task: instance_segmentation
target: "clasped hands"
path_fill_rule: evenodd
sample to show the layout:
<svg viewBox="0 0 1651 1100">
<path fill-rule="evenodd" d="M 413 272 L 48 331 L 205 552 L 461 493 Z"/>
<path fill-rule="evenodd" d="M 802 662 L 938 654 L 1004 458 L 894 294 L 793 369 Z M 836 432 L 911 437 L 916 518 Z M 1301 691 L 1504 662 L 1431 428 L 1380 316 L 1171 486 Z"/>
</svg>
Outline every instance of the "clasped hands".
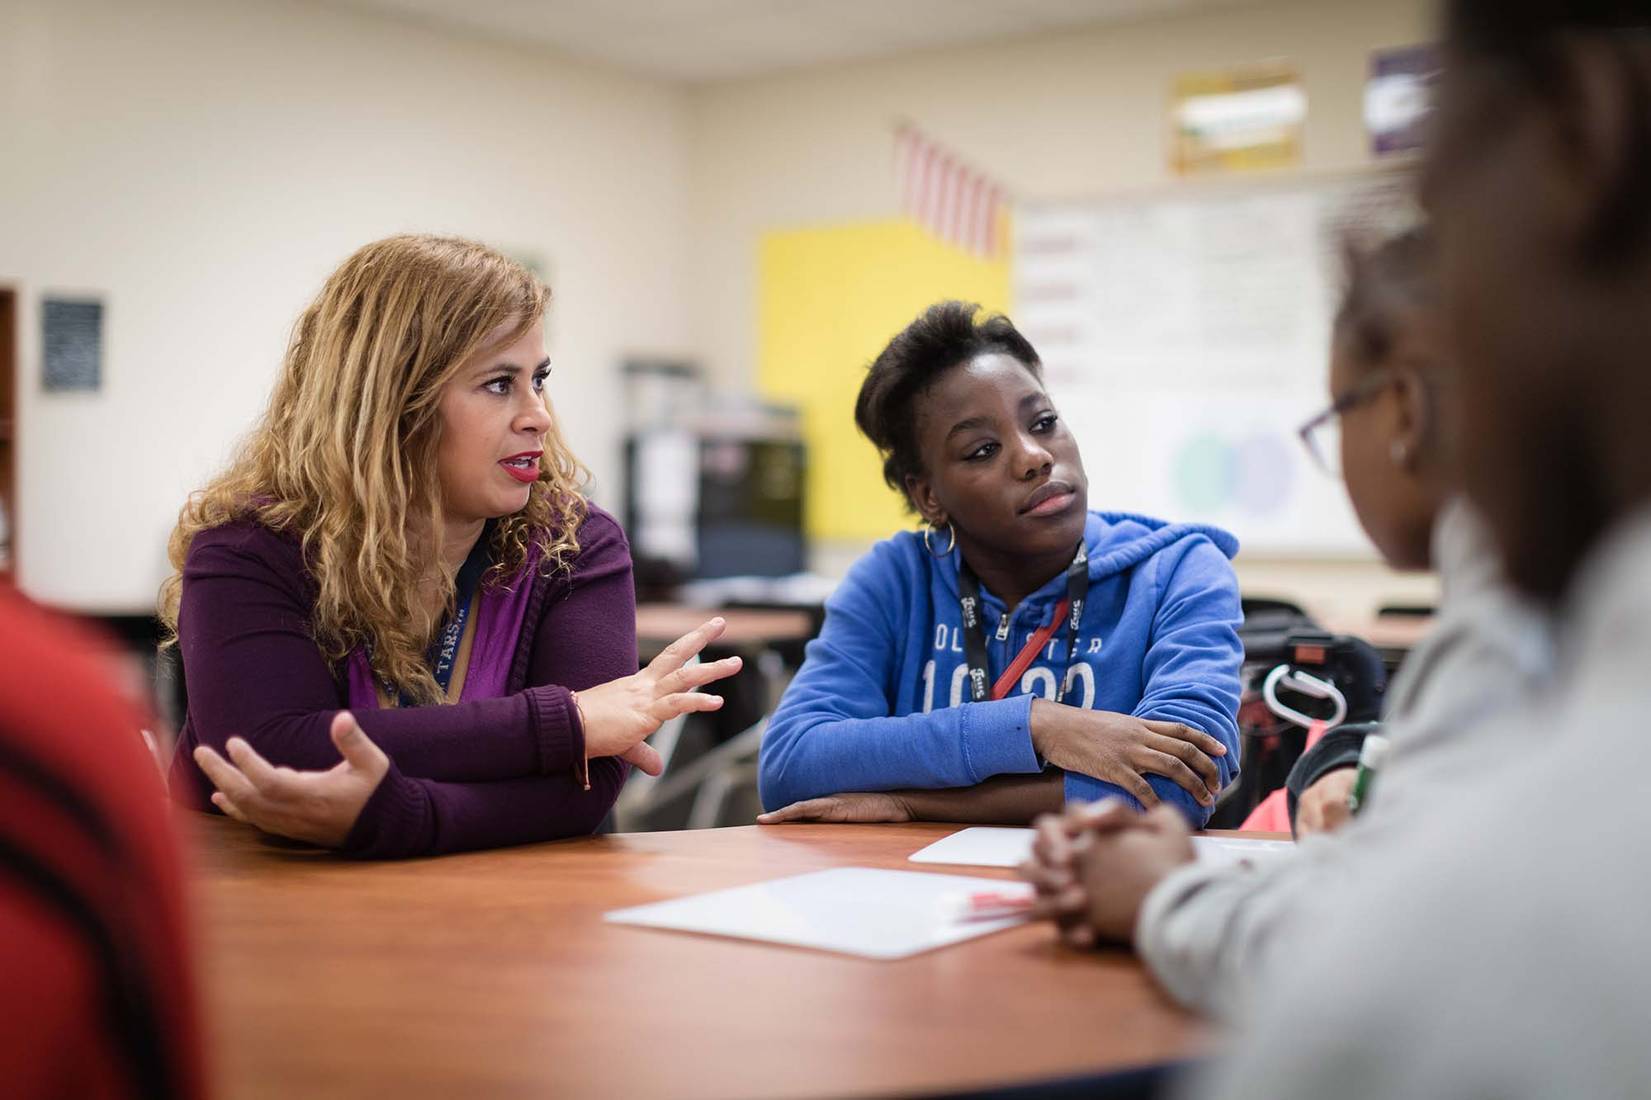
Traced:
<svg viewBox="0 0 1651 1100">
<path fill-rule="evenodd" d="M 1036 889 L 1034 915 L 1054 921 L 1064 942 L 1076 947 L 1090 947 L 1099 941 L 1131 943 L 1145 898 L 1162 879 L 1196 857 L 1189 830 L 1181 815 L 1162 805 L 1141 815 L 1115 799 L 1073 806 L 1060 815 L 1044 815 L 1037 820 L 1031 857 L 1019 871 Z M 1353 782 L 1353 768 L 1331 771 L 1307 789 L 1298 808 L 1298 832 L 1302 835 L 1336 831 L 1348 823 L 1347 793 Z"/>
</svg>

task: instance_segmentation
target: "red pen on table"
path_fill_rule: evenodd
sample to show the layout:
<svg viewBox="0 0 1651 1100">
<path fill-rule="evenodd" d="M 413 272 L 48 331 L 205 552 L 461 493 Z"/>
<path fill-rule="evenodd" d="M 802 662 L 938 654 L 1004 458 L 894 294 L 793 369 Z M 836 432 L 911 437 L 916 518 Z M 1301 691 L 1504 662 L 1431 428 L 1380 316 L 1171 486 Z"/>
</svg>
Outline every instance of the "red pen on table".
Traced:
<svg viewBox="0 0 1651 1100">
<path fill-rule="evenodd" d="M 996 890 L 975 892 L 956 896 L 952 899 L 953 919 L 959 921 L 972 921 L 1002 919 L 1030 914 L 1035 898 L 1031 891 Z"/>
</svg>

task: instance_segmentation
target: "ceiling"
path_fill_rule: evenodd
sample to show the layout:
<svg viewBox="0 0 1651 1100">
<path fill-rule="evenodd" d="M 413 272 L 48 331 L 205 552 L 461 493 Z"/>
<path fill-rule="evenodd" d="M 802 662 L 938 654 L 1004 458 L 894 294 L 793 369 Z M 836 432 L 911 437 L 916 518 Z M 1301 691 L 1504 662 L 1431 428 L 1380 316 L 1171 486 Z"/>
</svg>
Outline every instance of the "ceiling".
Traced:
<svg viewBox="0 0 1651 1100">
<path fill-rule="evenodd" d="M 486 36 L 546 45 L 652 77 L 697 82 L 754 76 L 790 69 L 875 58 L 928 49 L 1245 3 L 1250 0 L 331 0 L 336 4 Z"/>
</svg>

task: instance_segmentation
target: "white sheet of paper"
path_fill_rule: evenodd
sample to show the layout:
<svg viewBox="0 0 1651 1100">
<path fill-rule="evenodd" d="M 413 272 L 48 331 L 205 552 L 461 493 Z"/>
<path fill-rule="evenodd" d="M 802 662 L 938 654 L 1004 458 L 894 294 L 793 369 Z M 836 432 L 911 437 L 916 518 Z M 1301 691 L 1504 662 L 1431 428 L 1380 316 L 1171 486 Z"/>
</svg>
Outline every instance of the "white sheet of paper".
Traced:
<svg viewBox="0 0 1651 1100">
<path fill-rule="evenodd" d="M 757 940 L 879 959 L 897 959 L 981 936 L 1022 923 L 1023 917 L 975 921 L 957 919 L 956 901 L 978 891 L 1030 893 L 1030 886 L 1001 880 L 917 872 L 848 867 L 809 873 L 605 913 L 606 922 Z"/>
<path fill-rule="evenodd" d="M 1000 827 L 969 827 L 949 835 L 909 856 L 910 862 L 999 867 L 1016 867 L 1030 856 L 1033 835 L 1033 829 Z"/>
<path fill-rule="evenodd" d="M 1292 841 L 1214 836 L 1197 836 L 1192 838 L 1200 862 L 1241 863 L 1258 863 L 1285 855 L 1294 850 L 1295 846 Z"/>
<path fill-rule="evenodd" d="M 1000 867 L 1016 867 L 1029 856 L 1034 831 L 1026 828 L 969 827 L 947 836 L 909 856 L 911 862 Z M 1275 858 L 1294 849 L 1293 841 L 1248 838 L 1198 836 L 1192 838 L 1200 862 L 1234 863 Z"/>
</svg>

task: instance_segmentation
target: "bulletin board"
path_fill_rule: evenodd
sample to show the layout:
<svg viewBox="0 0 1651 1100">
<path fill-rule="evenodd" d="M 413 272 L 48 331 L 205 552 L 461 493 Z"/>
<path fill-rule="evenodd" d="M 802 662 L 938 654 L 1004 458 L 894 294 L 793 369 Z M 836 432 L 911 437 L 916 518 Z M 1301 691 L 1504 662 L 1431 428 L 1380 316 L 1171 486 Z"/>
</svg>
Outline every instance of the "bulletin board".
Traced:
<svg viewBox="0 0 1651 1100">
<path fill-rule="evenodd" d="M 766 398 L 800 406 L 808 452 L 805 527 L 812 538 L 860 541 L 881 538 L 914 524 L 900 497 L 882 483 L 880 456 L 854 425 L 852 409 L 867 368 L 889 339 L 932 303 L 948 297 L 976 302 L 988 310 L 1003 311 L 1009 306 L 1011 280 L 1009 258 L 984 259 L 943 241 L 906 219 L 764 233 L 759 246 L 759 387 Z"/>
<path fill-rule="evenodd" d="M 1014 317 L 1045 360 L 1047 383 L 1080 442 L 1090 481 L 1090 506 L 1217 524 L 1236 533 L 1249 556 L 1370 557 L 1373 551 L 1357 524 L 1340 483 L 1311 464 L 1295 432 L 1325 404 L 1329 332 L 1340 276 L 1337 241 L 1344 225 L 1379 235 L 1415 221 L 1402 176 L 1384 173 L 1260 185 L 1179 188 L 1154 195 L 1016 206 Z"/>
</svg>

